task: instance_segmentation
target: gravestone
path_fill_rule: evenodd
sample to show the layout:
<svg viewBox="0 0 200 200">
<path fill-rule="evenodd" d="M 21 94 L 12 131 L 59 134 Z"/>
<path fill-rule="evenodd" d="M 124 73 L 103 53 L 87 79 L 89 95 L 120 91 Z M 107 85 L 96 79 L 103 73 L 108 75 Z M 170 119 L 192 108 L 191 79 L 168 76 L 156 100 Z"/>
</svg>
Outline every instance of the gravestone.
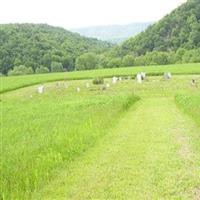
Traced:
<svg viewBox="0 0 200 200">
<path fill-rule="evenodd" d="M 112 79 L 112 83 L 115 84 L 117 83 L 118 78 L 117 77 L 113 77 Z"/>
<path fill-rule="evenodd" d="M 80 88 L 78 86 L 77 88 L 77 92 L 80 92 Z"/>
<path fill-rule="evenodd" d="M 110 86 L 109 82 L 108 84 L 107 82 L 106 87 L 109 88 Z"/>
<path fill-rule="evenodd" d="M 139 72 L 136 77 L 138 83 L 142 83 L 142 76 Z"/>
<path fill-rule="evenodd" d="M 90 84 L 88 83 L 86 83 L 86 88 L 89 88 L 90 86 Z"/>
<path fill-rule="evenodd" d="M 65 83 L 64 86 L 67 90 L 68 88 L 69 87 L 67 83 Z"/>
<path fill-rule="evenodd" d="M 169 80 L 173 77 L 172 76 L 170 72 L 165 72 L 164 74 L 164 78 L 165 80 Z"/>
<path fill-rule="evenodd" d="M 38 93 L 40 94 L 44 93 L 44 86 L 42 85 L 38 87 Z"/>
<path fill-rule="evenodd" d="M 141 75 L 142 80 L 145 80 L 146 76 L 146 73 L 142 72 L 140 73 Z"/>
</svg>

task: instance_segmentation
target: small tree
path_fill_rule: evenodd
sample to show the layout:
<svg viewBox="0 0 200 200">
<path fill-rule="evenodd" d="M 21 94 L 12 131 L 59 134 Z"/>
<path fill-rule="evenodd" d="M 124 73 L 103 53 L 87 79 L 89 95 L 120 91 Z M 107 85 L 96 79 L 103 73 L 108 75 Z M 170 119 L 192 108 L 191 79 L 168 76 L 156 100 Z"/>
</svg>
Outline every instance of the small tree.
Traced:
<svg viewBox="0 0 200 200">
<path fill-rule="evenodd" d="M 96 68 L 98 63 L 98 59 L 96 55 L 97 54 L 91 53 L 87 53 L 83 54 L 76 59 L 76 63 L 75 66 L 76 70 L 85 70 L 94 69 Z"/>
<path fill-rule="evenodd" d="M 126 66 L 128 67 L 129 66 L 134 66 L 135 60 L 135 58 L 134 57 L 130 55 L 126 55 L 125 57 L 124 55 L 122 62 L 123 66 L 127 67 Z"/>
<path fill-rule="evenodd" d="M 63 72 L 63 67 L 62 63 L 56 62 L 52 62 L 51 65 L 51 71 L 54 72 Z"/>
</svg>

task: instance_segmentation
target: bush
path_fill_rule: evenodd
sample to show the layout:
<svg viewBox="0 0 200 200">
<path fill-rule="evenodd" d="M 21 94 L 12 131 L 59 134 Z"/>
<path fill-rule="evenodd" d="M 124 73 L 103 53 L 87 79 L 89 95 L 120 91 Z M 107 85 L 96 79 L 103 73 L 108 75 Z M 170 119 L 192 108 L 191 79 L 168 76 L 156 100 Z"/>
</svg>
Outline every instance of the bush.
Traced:
<svg viewBox="0 0 200 200">
<path fill-rule="evenodd" d="M 64 71 L 62 63 L 58 62 L 52 62 L 51 65 L 51 71 L 54 72 L 63 72 Z"/>
<path fill-rule="evenodd" d="M 98 77 L 93 80 L 93 84 L 97 85 L 104 84 L 104 79 L 100 77 Z"/>
<path fill-rule="evenodd" d="M 32 68 L 31 67 L 27 67 L 23 65 L 19 65 L 21 66 L 15 66 L 12 71 L 11 69 L 8 73 L 9 76 L 16 75 L 22 75 L 33 74 L 34 72 Z"/>
<path fill-rule="evenodd" d="M 46 67 L 40 66 L 42 67 L 37 68 L 36 71 L 37 74 L 48 73 L 49 71 L 50 70 Z"/>
</svg>

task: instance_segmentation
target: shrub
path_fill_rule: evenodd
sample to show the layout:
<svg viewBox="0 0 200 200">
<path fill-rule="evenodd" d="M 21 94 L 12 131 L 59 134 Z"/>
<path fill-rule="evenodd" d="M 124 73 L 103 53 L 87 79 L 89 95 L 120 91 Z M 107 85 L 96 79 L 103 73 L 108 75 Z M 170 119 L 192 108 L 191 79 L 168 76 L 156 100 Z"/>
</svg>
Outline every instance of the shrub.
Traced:
<svg viewBox="0 0 200 200">
<path fill-rule="evenodd" d="M 37 68 L 36 71 L 37 74 L 48 73 L 49 71 L 50 70 L 46 67 L 40 66 L 42 67 Z"/>
<path fill-rule="evenodd" d="M 8 73 L 9 76 L 12 75 L 10 76 L 14 75 L 12 76 L 16 75 L 20 75 L 33 74 L 34 72 L 32 68 L 31 67 L 27 67 L 23 65 L 19 65 L 21 66 L 15 66 L 12 71 L 11 69 Z"/>
<path fill-rule="evenodd" d="M 98 85 L 103 84 L 104 83 L 104 79 L 100 77 L 98 77 L 93 80 L 93 84 Z"/>
</svg>

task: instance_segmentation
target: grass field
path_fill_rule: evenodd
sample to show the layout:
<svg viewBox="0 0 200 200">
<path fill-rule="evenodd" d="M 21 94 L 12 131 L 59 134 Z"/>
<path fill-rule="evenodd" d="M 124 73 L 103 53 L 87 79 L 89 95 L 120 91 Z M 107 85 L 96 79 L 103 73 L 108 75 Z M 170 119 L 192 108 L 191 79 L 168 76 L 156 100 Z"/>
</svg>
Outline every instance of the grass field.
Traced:
<svg viewBox="0 0 200 200">
<path fill-rule="evenodd" d="M 158 74 L 167 71 L 179 74 L 191 74 L 189 75 L 174 75 L 171 81 L 164 81 L 162 76 L 149 76 L 145 82 L 139 84 L 134 80 L 125 80 L 116 84 L 112 84 L 109 78 L 104 81 L 111 86 L 106 90 L 101 90 L 102 86 L 92 85 L 92 80 L 67 80 L 56 82 L 47 82 L 59 79 L 84 79 L 88 77 L 120 75 L 133 75 L 138 71 L 147 71 L 146 68 L 129 68 L 69 73 L 69 78 L 64 75 L 68 73 L 17 77 L 2 77 L 3 83 L 7 85 L 2 88 L 1 101 L 2 124 L 1 131 L 1 147 L 2 151 L 1 160 L 1 183 L 2 199 L 88 199 L 198 199 L 200 195 L 200 86 L 199 64 L 190 68 L 184 65 L 183 69 L 179 70 L 180 66 L 172 66 L 161 69 L 157 67 L 148 69 L 148 73 Z M 42 95 L 37 93 L 37 85 L 32 84 L 44 82 L 46 92 Z M 197 80 L 198 88 L 191 85 L 191 79 Z M 75 92 L 77 87 L 81 89 L 79 93 Z M 90 83 L 90 88 L 86 88 L 86 83 Z M 64 88 L 67 83 L 69 88 Z M 25 87 L 17 90 L 17 87 Z M 14 90 L 7 93 L 8 90 Z"/>
<path fill-rule="evenodd" d="M 92 70 L 88 71 L 72 72 L 61 73 L 45 74 L 34 75 L 24 76 L 0 77 L 1 83 L 0 93 L 13 90 L 14 89 L 18 89 L 24 87 L 33 85 L 41 83 L 48 82 L 63 80 L 73 80 L 88 79 L 93 78 L 98 76 L 103 77 L 111 77 L 115 75 L 116 76 L 134 76 L 139 72 L 143 71 L 150 75 L 161 75 L 165 72 L 169 71 L 173 73 L 174 74 L 200 74 L 200 64 L 176 64 L 178 65 L 160 66 L 136 67 L 119 68 L 107 69 Z"/>
</svg>

